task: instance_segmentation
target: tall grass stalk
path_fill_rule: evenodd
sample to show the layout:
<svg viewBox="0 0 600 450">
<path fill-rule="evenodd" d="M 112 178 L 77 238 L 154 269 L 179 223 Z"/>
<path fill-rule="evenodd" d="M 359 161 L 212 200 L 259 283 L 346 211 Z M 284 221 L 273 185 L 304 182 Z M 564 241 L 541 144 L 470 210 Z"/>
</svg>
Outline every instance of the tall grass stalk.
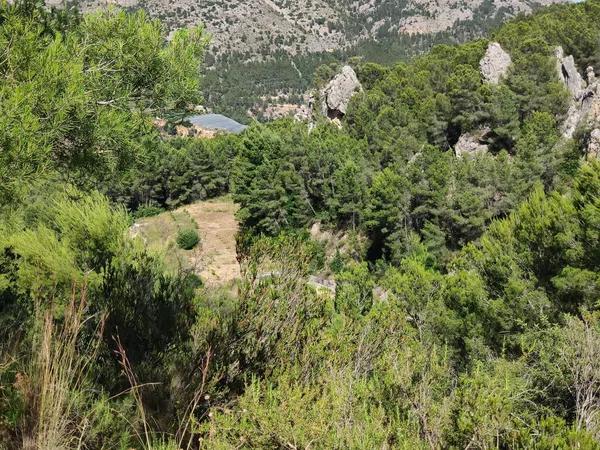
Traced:
<svg viewBox="0 0 600 450">
<path fill-rule="evenodd" d="M 90 319 L 85 317 L 87 301 L 87 286 L 74 287 L 69 302 L 60 321 L 55 318 L 55 308 L 37 305 L 38 319 L 41 329 L 33 343 L 32 359 L 27 379 L 23 384 L 24 393 L 28 403 L 24 420 L 23 449 L 52 450 L 82 448 L 83 439 L 89 420 L 78 408 L 82 405 L 88 371 L 97 354 L 103 323 L 101 319 L 97 334 L 88 342 L 82 342 L 81 333 L 86 321 Z"/>
</svg>

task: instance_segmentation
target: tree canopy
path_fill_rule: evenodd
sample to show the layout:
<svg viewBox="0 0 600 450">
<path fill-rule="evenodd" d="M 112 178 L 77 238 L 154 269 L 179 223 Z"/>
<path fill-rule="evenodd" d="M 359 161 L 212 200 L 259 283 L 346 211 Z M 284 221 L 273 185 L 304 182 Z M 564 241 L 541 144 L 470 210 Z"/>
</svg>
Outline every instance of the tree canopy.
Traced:
<svg viewBox="0 0 600 450">
<path fill-rule="evenodd" d="M 55 10 L 33 2 L 0 3 L 0 449 L 116 449 L 449 448 L 600 448 L 600 161 L 584 156 L 586 129 L 567 140 L 560 131 L 569 97 L 556 72 L 553 47 L 561 44 L 582 69 L 600 56 L 600 1 L 553 6 L 500 27 L 492 37 L 511 53 L 514 65 L 498 86 L 484 83 L 478 67 L 489 41 L 437 46 L 425 55 L 387 67 L 370 62 L 355 67 L 365 89 L 354 97 L 340 129 L 322 117 L 310 125 L 288 119 L 252 125 L 238 135 L 218 134 L 211 139 L 172 136 L 153 127 L 152 118 L 180 116 L 199 102 L 205 33 L 199 28 L 180 31 L 168 39 L 161 24 L 140 12 L 106 11 L 83 15 L 70 8 Z M 135 219 L 152 214 L 175 215 L 175 209 L 226 194 L 239 205 L 237 247 L 240 278 L 221 287 L 207 283 L 198 267 L 168 267 L 167 255 L 153 250 L 136 231 Z M 452 151 L 460 136 L 480 131 L 489 151 L 461 156 Z M 200 253 L 204 240 L 193 227 L 178 230 L 189 237 Z"/>
</svg>

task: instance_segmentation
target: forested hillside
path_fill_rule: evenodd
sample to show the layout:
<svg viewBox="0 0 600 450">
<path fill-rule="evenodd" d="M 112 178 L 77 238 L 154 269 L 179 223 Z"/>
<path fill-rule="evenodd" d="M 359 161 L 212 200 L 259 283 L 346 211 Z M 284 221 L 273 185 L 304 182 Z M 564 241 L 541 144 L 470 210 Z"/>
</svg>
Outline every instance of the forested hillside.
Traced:
<svg viewBox="0 0 600 450">
<path fill-rule="evenodd" d="M 174 2 L 166 0 L 74 0 L 67 2 L 60 0 L 48 0 L 53 5 L 75 5 L 85 12 L 117 5 L 132 11 L 143 9 L 152 17 L 160 19 L 169 31 L 204 24 L 212 37 L 207 59 L 207 76 L 204 81 L 207 106 L 245 123 L 251 122 L 248 112 L 259 119 L 272 117 L 268 106 L 283 104 L 297 107 L 303 103 L 301 97 L 310 87 L 318 65 L 354 57 L 363 57 L 367 60 L 388 64 L 423 53 L 438 43 L 459 43 L 483 36 L 509 19 L 521 14 L 528 14 L 546 5 L 565 2 L 562 0 L 347 0 L 180 0 Z"/>
<path fill-rule="evenodd" d="M 83 15 L 69 9 L 51 10 L 35 0 L 0 5 L 0 449 L 277 449 L 600 448 L 600 117 L 598 82 L 591 67 L 600 68 L 600 0 L 552 7 L 505 24 L 490 37 L 460 45 L 442 45 L 411 61 L 387 66 L 353 61 L 361 86 L 337 125 L 315 110 L 310 123 L 288 119 L 253 125 L 238 135 L 218 135 L 212 139 L 173 137 L 153 127 L 153 118 L 181 116 L 202 102 L 200 69 L 209 43 L 201 27 L 178 32 L 168 41 L 166 27 L 142 12 L 128 13 L 114 9 Z M 194 202 L 227 195 L 238 205 L 237 259 L 241 278 L 224 284 L 208 283 L 200 271 L 172 264 L 170 256 L 150 248 L 133 220 L 164 213 L 177 228 L 178 255 L 203 246 L 202 227 L 194 227 L 191 216 L 175 216 Z"/>
<path fill-rule="evenodd" d="M 252 117 L 262 121 L 270 118 L 269 106 L 282 104 L 297 107 L 306 101 L 304 97 L 319 78 L 319 68 L 324 65 L 340 63 L 352 59 L 391 65 L 401 60 L 407 61 L 430 50 L 433 46 L 441 44 L 456 44 L 483 37 L 509 19 L 538 9 L 543 5 L 561 2 L 501 2 L 477 1 L 461 3 L 452 1 L 428 2 L 398 2 L 394 0 L 373 2 L 333 2 L 332 10 L 340 12 L 325 25 L 313 23 L 317 34 L 304 38 L 303 28 L 297 29 L 293 23 L 288 35 L 286 31 L 291 26 L 286 21 L 282 31 L 274 24 L 264 30 L 254 15 L 237 17 L 233 20 L 217 20 L 217 37 L 226 37 L 225 42 L 217 42 L 208 53 L 204 88 L 207 106 L 231 116 L 243 123 L 248 123 Z M 303 8 L 302 2 L 291 2 L 290 7 Z M 279 25 L 281 17 L 266 22 Z M 246 33 L 259 35 L 254 39 L 246 37 Z M 252 21 L 250 26 L 243 26 L 245 19 Z M 208 18 L 206 22 L 210 28 L 213 19 Z M 306 14 L 294 11 L 302 19 Z M 237 13 L 235 7 L 229 13 Z M 327 27 L 333 27 L 330 34 Z"/>
</svg>

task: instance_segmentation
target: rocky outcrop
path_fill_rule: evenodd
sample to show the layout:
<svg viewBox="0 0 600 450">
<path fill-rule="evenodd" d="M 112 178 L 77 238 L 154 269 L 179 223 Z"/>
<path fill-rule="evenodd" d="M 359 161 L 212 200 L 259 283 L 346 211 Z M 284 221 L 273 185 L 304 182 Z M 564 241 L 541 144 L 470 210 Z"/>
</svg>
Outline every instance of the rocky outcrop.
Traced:
<svg viewBox="0 0 600 450">
<path fill-rule="evenodd" d="M 488 46 L 486 53 L 480 62 L 480 71 L 485 81 L 492 84 L 498 84 L 506 75 L 512 63 L 510 55 L 496 42 L 491 42 Z"/>
<path fill-rule="evenodd" d="M 600 156 L 600 128 L 595 128 L 591 133 L 589 139 L 586 151 L 586 155 L 588 159 L 598 159 Z"/>
<path fill-rule="evenodd" d="M 582 92 L 580 102 L 581 102 L 582 118 L 586 120 L 586 126 L 600 126 L 600 89 L 599 82 L 596 78 L 594 70 L 592 67 L 588 67 L 586 71 L 588 82 L 587 88 Z"/>
<path fill-rule="evenodd" d="M 557 60 L 557 72 L 560 79 L 568 90 L 571 96 L 571 103 L 568 110 L 566 118 L 562 126 L 563 137 L 568 138 L 572 138 L 577 128 L 581 126 L 588 128 L 598 128 L 600 125 L 600 92 L 594 70 L 591 66 L 586 69 L 587 84 L 579 73 L 575 65 L 573 57 L 570 55 L 565 57 L 562 48 L 558 47 L 555 52 Z"/>
<path fill-rule="evenodd" d="M 486 135 L 491 131 L 487 128 L 470 133 L 465 133 L 461 135 L 458 141 L 455 145 L 454 149 L 456 157 L 473 156 L 487 152 L 489 148 L 488 147 L 484 140 Z"/>
<path fill-rule="evenodd" d="M 572 138 L 574 134 L 577 127 L 582 119 L 582 110 L 579 104 L 574 101 L 569 107 L 566 116 L 565 120 L 562 125 L 561 129 L 563 137 L 568 138 Z"/>
<path fill-rule="evenodd" d="M 321 92 L 322 103 L 321 107 L 323 114 L 332 120 L 341 118 L 346 114 L 348 105 L 351 99 L 355 93 L 363 89 L 358 79 L 354 70 L 349 66 L 344 66 L 339 74 L 334 77 Z"/>
<path fill-rule="evenodd" d="M 557 47 L 555 50 L 557 72 L 560 80 L 564 83 L 574 100 L 580 100 L 582 93 L 586 86 L 586 84 L 582 77 L 578 72 L 572 55 L 565 56 L 562 47 Z"/>
</svg>

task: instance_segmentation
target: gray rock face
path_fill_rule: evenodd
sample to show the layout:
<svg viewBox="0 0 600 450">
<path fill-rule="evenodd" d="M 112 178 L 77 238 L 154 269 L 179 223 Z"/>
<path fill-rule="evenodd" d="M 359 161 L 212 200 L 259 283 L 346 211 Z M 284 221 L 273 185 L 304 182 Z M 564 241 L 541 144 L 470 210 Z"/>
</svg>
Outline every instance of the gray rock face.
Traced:
<svg viewBox="0 0 600 450">
<path fill-rule="evenodd" d="M 348 105 L 353 95 L 358 91 L 362 91 L 362 87 L 358 79 L 354 70 L 349 66 L 344 66 L 339 74 L 334 77 L 321 92 L 322 106 L 322 110 L 323 114 L 332 120 L 341 118 L 346 114 Z"/>
<path fill-rule="evenodd" d="M 572 138 L 577 127 L 582 119 L 582 109 L 580 104 L 573 102 L 568 109 L 565 121 L 563 123 L 561 128 L 563 137 L 568 138 Z"/>
<path fill-rule="evenodd" d="M 496 42 L 491 42 L 488 46 L 486 53 L 480 62 L 480 71 L 485 81 L 492 84 L 498 84 L 501 79 L 505 77 L 512 63 L 510 55 Z"/>
<path fill-rule="evenodd" d="M 555 50 L 555 54 L 557 61 L 556 65 L 559 78 L 566 86 L 574 100 L 579 100 L 586 86 L 585 82 L 577 70 L 572 55 L 565 56 L 562 47 L 557 47 Z"/>
<path fill-rule="evenodd" d="M 588 126 L 600 126 L 600 89 L 599 82 L 596 78 L 594 70 L 592 67 L 587 68 L 588 87 L 582 92 L 580 102 L 581 102 L 582 118 L 585 118 Z"/>
<path fill-rule="evenodd" d="M 576 129 L 580 126 L 596 128 L 600 125 L 600 94 L 599 83 L 595 75 L 594 69 L 591 67 L 586 68 L 586 74 L 588 81 L 587 88 L 585 82 L 572 63 L 572 57 L 562 58 L 559 75 L 560 79 L 564 82 L 572 96 L 571 103 L 565 120 L 562 127 L 563 137 L 568 138 L 572 138 Z M 558 48 L 557 51 L 557 60 L 563 49 Z M 572 74 L 568 77 L 563 74 L 568 72 Z M 574 81 L 569 85 L 569 78 Z M 567 61 L 566 65 L 563 61 Z"/>
<path fill-rule="evenodd" d="M 588 86 L 591 86 L 596 83 L 596 77 L 594 69 L 592 66 L 588 66 L 586 69 L 586 74 L 587 78 Z"/>
<path fill-rule="evenodd" d="M 596 128 L 591 132 L 588 144 L 587 151 L 587 159 L 596 159 L 600 157 L 600 129 Z"/>
<path fill-rule="evenodd" d="M 484 137 L 491 131 L 487 128 L 471 133 L 463 133 L 460 137 L 454 148 L 455 154 L 458 157 L 469 156 L 473 156 L 484 153 L 487 153 L 489 147 L 483 141 Z"/>
</svg>

